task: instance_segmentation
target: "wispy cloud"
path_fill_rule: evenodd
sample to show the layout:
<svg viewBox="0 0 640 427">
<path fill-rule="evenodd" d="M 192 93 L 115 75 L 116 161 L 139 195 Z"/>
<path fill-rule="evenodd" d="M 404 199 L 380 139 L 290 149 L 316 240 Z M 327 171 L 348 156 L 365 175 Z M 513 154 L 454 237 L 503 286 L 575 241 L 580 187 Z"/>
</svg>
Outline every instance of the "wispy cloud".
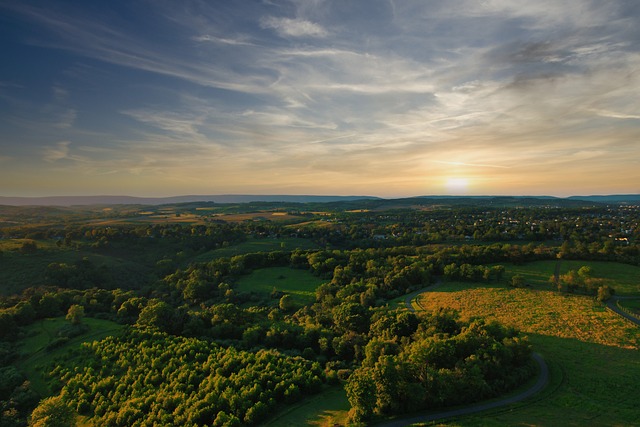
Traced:
<svg viewBox="0 0 640 427">
<path fill-rule="evenodd" d="M 46 147 L 43 153 L 43 157 L 45 161 L 50 162 L 54 162 L 65 159 L 69 158 L 70 147 L 71 141 L 62 141 L 55 144 L 54 146 Z"/>
<path fill-rule="evenodd" d="M 261 19 L 261 24 L 263 28 L 274 29 L 281 37 L 326 37 L 328 33 L 321 25 L 302 19 L 295 19 L 280 17 L 268 16 Z"/>
<path fill-rule="evenodd" d="M 484 164 L 468 163 L 460 162 L 442 161 L 434 160 L 433 162 L 442 164 L 458 166 L 468 166 L 472 167 L 489 168 L 498 168 L 509 169 L 512 167 L 510 166 L 497 165 L 489 164 Z"/>
</svg>

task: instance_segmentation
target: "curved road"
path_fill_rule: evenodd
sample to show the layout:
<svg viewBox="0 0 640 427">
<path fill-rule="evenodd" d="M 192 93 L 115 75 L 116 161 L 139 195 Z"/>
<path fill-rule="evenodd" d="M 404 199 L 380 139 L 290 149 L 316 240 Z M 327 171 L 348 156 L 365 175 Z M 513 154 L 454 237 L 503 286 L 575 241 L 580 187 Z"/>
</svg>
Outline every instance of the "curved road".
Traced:
<svg viewBox="0 0 640 427">
<path fill-rule="evenodd" d="M 640 326 L 640 319 L 637 318 L 621 310 L 617 305 L 618 300 L 623 299 L 638 299 L 638 297 L 631 297 L 613 296 L 606 302 L 606 307 L 612 311 L 630 321 L 639 326 Z"/>
<path fill-rule="evenodd" d="M 461 416 L 509 405 L 526 399 L 536 394 L 544 389 L 548 383 L 549 379 L 549 368 L 540 354 L 534 352 L 533 359 L 537 363 L 540 372 L 537 380 L 535 384 L 529 388 L 517 394 L 501 399 L 483 403 L 482 402 L 461 408 L 455 409 L 429 414 L 414 416 L 376 424 L 379 427 L 402 427 L 417 423 L 426 422 Z M 415 311 L 412 302 L 419 294 L 425 292 L 442 283 L 440 279 L 436 284 L 412 293 L 406 296 L 405 301 L 407 308 L 411 311 Z"/>
</svg>

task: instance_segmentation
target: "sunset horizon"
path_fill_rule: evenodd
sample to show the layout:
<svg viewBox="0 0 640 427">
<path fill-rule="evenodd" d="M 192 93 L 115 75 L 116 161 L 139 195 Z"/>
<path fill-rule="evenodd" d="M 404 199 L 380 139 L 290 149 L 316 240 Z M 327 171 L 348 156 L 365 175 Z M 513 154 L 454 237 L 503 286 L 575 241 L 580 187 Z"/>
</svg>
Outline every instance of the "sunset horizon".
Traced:
<svg viewBox="0 0 640 427">
<path fill-rule="evenodd" d="M 32 0 L 0 3 L 0 45 L 8 58 L 0 67 L 0 195 L 34 197 L 61 195 L 118 194 L 153 197 L 181 194 L 369 194 L 382 197 L 405 197 L 428 194 L 475 195 L 529 195 L 640 194 L 640 118 L 636 106 L 640 83 L 638 8 L 633 2 L 575 0 L 568 2 L 366 2 L 300 2 L 205 3 L 135 2 L 84 3 Z"/>
</svg>

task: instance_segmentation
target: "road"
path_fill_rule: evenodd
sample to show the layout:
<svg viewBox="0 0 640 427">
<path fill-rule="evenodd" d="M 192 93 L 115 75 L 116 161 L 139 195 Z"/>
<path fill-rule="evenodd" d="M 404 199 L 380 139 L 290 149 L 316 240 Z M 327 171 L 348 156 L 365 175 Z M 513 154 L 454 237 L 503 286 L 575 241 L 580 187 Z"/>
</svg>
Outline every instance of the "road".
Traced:
<svg viewBox="0 0 640 427">
<path fill-rule="evenodd" d="M 487 402 L 482 402 L 464 407 L 440 412 L 421 415 L 384 422 L 376 425 L 378 427 L 402 427 L 414 424 L 461 416 L 497 408 L 519 402 L 528 398 L 538 393 L 544 389 L 549 381 L 549 370 L 547 365 L 542 356 L 534 352 L 533 357 L 539 368 L 539 374 L 536 383 L 529 388 L 517 394 L 500 399 Z M 412 293 L 406 296 L 405 301 L 407 308 L 411 311 L 416 311 L 411 302 L 421 293 L 431 290 L 442 282 L 439 280 L 436 284 Z"/>
<path fill-rule="evenodd" d="M 528 398 L 543 390 L 549 381 L 549 372 L 548 367 L 541 355 L 537 353 L 533 353 L 533 358 L 539 366 L 540 373 L 536 382 L 533 386 L 515 395 L 506 397 L 503 399 L 496 400 L 489 402 L 475 404 L 460 408 L 434 413 L 410 417 L 376 424 L 377 427 L 401 427 L 408 426 L 412 424 L 427 422 L 466 415 L 497 408 L 519 402 Z"/>
<path fill-rule="evenodd" d="M 637 297 L 630 297 L 612 296 L 606 303 L 607 308 L 619 315 L 627 319 L 640 327 L 640 319 L 637 318 L 621 310 L 617 305 L 617 301 L 621 299 L 637 299 Z"/>
</svg>

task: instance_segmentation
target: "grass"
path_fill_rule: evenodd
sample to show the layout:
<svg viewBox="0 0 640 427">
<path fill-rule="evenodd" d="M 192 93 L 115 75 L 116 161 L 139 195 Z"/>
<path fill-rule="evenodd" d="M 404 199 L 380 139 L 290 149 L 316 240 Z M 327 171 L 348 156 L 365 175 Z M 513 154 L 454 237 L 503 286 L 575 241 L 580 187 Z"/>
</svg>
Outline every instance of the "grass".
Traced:
<svg viewBox="0 0 640 427">
<path fill-rule="evenodd" d="M 49 387 L 44 375 L 43 369 L 51 364 L 55 358 L 63 355 L 69 350 L 76 347 L 83 342 L 101 340 L 108 336 L 116 334 L 122 330 L 123 326 L 107 320 L 88 318 L 83 319 L 83 323 L 90 327 L 87 332 L 71 339 L 63 345 L 54 349 L 47 349 L 47 345 L 51 343 L 57 338 L 56 334 L 60 328 L 68 323 L 63 316 L 39 321 L 25 328 L 25 337 L 19 344 L 19 352 L 21 356 L 17 363 L 18 366 L 32 384 L 32 388 L 43 397 L 49 394 Z"/>
<path fill-rule="evenodd" d="M 618 301 L 618 304 L 627 309 L 633 312 L 637 315 L 640 315 L 640 300 L 636 299 L 637 300 L 622 300 L 622 299 Z"/>
<path fill-rule="evenodd" d="M 554 274 L 557 263 L 560 262 L 560 274 L 564 274 L 571 270 L 577 270 L 583 266 L 588 266 L 592 268 L 592 277 L 604 279 L 604 283 L 614 288 L 619 295 L 640 295 L 640 267 L 631 265 L 613 262 L 569 260 L 550 260 L 546 261 L 539 261 L 518 265 L 513 265 L 509 264 L 505 265 L 507 271 L 507 275 L 514 274 L 519 274 L 524 276 L 527 283 L 537 288 L 546 289 L 550 289 L 549 278 Z"/>
<path fill-rule="evenodd" d="M 193 258 L 191 262 L 207 262 L 217 258 L 230 257 L 249 253 L 279 251 L 291 251 L 297 249 L 317 249 L 320 247 L 311 240 L 300 238 L 295 238 L 289 237 L 287 238 L 267 238 L 259 239 L 251 238 L 244 242 L 234 245 L 209 251 Z"/>
<path fill-rule="evenodd" d="M 345 391 L 342 386 L 337 386 L 329 389 L 316 396 L 306 399 L 298 404 L 288 408 L 284 411 L 276 415 L 275 418 L 265 424 L 266 427 L 296 427 L 303 426 L 332 427 L 335 425 L 346 425 L 349 406 Z"/>
<path fill-rule="evenodd" d="M 617 294 L 624 295 L 640 295 L 640 267 L 621 263 L 592 261 L 587 262 L 570 260 L 563 260 L 561 264 L 561 273 L 565 273 L 570 270 L 576 270 L 585 265 L 591 266 L 593 277 L 602 278 L 606 279 L 605 284 L 608 284 L 614 288 Z"/>
<path fill-rule="evenodd" d="M 268 295 L 275 289 L 292 295 L 294 301 L 299 304 L 305 304 L 312 303 L 315 299 L 315 290 L 324 280 L 313 275 L 307 270 L 294 269 L 287 267 L 273 267 L 256 270 L 248 275 L 241 277 L 237 284 L 236 290 L 243 292 L 251 292 L 251 291 Z"/>
<path fill-rule="evenodd" d="M 465 426 L 497 426 L 501 425 L 540 426 L 638 425 L 640 418 L 636 405 L 637 385 L 640 381 L 640 358 L 637 353 L 640 343 L 640 329 L 630 325 L 588 297 L 562 294 L 544 290 L 510 289 L 499 286 L 478 286 L 466 283 L 447 283 L 433 291 L 422 294 L 417 302 L 425 309 L 432 310 L 441 307 L 451 307 L 460 310 L 462 317 L 482 316 L 518 328 L 528 335 L 535 350 L 541 353 L 552 366 L 552 384 L 561 375 L 561 382 L 537 400 L 532 400 L 529 404 L 506 411 L 490 412 L 462 418 L 446 425 Z"/>
</svg>

